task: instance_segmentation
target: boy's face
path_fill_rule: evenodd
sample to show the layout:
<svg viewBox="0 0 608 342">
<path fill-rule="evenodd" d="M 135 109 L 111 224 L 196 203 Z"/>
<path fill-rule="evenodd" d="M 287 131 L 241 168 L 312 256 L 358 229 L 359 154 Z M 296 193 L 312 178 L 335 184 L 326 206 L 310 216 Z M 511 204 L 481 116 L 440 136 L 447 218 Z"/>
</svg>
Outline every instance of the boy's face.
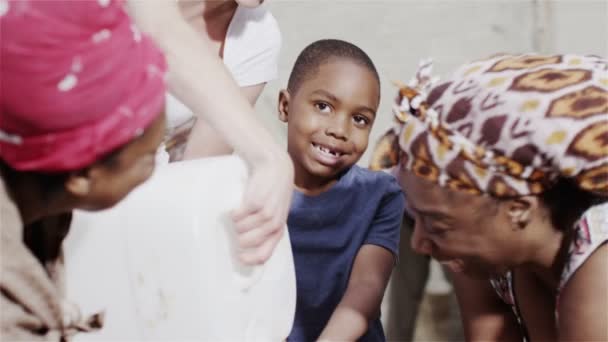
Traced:
<svg viewBox="0 0 608 342">
<path fill-rule="evenodd" d="M 322 64 L 315 73 L 302 81 L 298 89 L 292 94 L 285 90 L 281 92 L 279 100 L 279 114 L 281 120 L 288 123 L 288 151 L 295 165 L 296 181 L 322 181 L 334 178 L 342 171 L 355 164 L 366 150 L 369 136 L 379 103 L 379 85 L 374 73 L 367 68 L 347 59 L 334 59 Z"/>
</svg>

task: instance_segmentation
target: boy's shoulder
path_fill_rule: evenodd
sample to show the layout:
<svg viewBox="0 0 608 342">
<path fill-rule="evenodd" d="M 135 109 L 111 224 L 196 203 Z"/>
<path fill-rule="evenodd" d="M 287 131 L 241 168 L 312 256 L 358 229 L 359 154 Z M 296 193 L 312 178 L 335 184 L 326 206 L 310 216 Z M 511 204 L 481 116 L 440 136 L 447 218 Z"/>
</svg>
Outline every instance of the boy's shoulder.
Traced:
<svg viewBox="0 0 608 342">
<path fill-rule="evenodd" d="M 384 189 L 389 192 L 396 191 L 401 191 L 401 190 L 394 176 L 386 172 L 380 171 L 374 171 L 354 165 L 351 171 L 353 174 L 352 178 L 354 185 L 362 185 L 367 188 L 368 187 L 373 187 L 379 190 Z"/>
</svg>

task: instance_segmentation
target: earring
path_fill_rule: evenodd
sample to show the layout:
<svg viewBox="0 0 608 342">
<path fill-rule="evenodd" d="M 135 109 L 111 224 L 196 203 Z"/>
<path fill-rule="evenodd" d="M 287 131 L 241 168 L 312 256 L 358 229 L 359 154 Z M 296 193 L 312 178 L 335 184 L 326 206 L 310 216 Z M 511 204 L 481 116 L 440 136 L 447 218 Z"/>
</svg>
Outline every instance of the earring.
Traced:
<svg viewBox="0 0 608 342">
<path fill-rule="evenodd" d="M 517 222 L 517 224 L 519 228 L 520 229 L 524 229 L 526 227 L 527 223 L 525 220 L 521 220 Z"/>
</svg>

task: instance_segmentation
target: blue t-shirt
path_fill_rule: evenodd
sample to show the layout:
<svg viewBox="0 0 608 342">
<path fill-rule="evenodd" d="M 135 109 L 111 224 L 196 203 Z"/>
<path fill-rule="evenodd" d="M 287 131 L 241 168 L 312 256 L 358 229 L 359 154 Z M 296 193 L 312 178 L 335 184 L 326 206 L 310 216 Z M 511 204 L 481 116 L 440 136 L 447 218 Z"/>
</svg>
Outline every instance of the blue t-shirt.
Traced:
<svg viewBox="0 0 608 342">
<path fill-rule="evenodd" d="M 398 255 L 400 227 L 404 208 L 404 196 L 394 177 L 382 172 L 374 172 L 353 165 L 328 191 L 316 196 L 307 196 L 298 191 L 295 192 L 288 220 L 288 226 L 294 257 L 297 286 L 297 299 L 295 321 L 287 341 L 314 341 L 318 338 L 344 294 L 346 290 L 354 260 L 361 246 L 365 244 L 371 244 L 381 246 Z M 359 340 L 364 341 L 385 341 L 384 333 L 379 318 L 370 323 L 368 332 Z"/>
</svg>

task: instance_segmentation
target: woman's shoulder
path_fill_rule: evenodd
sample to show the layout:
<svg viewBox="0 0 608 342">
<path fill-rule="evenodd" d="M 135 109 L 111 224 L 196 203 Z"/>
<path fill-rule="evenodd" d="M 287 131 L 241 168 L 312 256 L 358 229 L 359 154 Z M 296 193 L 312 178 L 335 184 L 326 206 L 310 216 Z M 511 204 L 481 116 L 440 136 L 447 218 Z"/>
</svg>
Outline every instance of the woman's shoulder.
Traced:
<svg viewBox="0 0 608 342">
<path fill-rule="evenodd" d="M 267 7 L 263 5 L 254 8 L 250 8 L 242 6 L 238 6 L 236 11 L 229 26 L 228 35 L 233 37 L 245 35 L 252 36 L 255 34 L 263 34 L 265 37 L 260 37 L 260 41 L 264 38 L 275 38 L 270 41 L 274 43 L 280 42 L 280 31 L 279 26 L 275 18 Z"/>
<path fill-rule="evenodd" d="M 576 224 L 574 231 L 574 235 L 570 244 L 567 259 L 560 281 L 560 289 L 564 287 L 577 271 L 591 256 L 595 251 L 603 245 L 608 242 L 608 202 L 606 203 L 594 206 L 587 210 Z"/>
<path fill-rule="evenodd" d="M 267 82 L 277 77 L 278 57 L 281 45 L 281 34 L 277 21 L 268 9 L 264 6 L 249 8 L 239 6 L 230 24 L 225 40 L 223 58 L 224 62 L 235 78 L 240 86 L 244 86 Z"/>
<path fill-rule="evenodd" d="M 281 35 L 278 23 L 270 11 L 265 6 L 261 6 L 254 8 L 250 8 L 239 6 L 236 11 L 228 29 L 226 39 L 224 55 L 224 60 L 237 58 L 246 59 L 265 51 L 279 51 L 281 43 Z"/>
</svg>

